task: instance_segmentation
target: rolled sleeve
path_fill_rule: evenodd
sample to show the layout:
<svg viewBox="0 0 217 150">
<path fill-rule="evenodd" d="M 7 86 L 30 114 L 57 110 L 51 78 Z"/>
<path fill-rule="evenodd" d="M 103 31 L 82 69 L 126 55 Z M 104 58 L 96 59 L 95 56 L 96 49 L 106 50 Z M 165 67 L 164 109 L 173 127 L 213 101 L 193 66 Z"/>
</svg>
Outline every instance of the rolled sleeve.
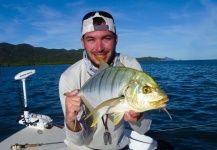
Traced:
<svg viewBox="0 0 217 150">
<path fill-rule="evenodd" d="M 82 124 L 80 124 L 82 128 L 82 130 L 78 132 L 74 132 L 68 129 L 66 125 L 65 126 L 66 132 L 66 136 L 68 141 L 79 146 L 83 145 L 85 141 L 86 134 L 86 130 L 85 132 L 84 128 Z"/>
</svg>

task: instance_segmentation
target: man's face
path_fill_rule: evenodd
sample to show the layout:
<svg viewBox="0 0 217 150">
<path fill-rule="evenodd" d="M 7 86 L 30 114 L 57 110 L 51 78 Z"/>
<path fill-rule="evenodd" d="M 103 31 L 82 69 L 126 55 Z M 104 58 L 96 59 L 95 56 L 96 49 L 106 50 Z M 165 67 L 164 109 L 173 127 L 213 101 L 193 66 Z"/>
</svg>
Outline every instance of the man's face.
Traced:
<svg viewBox="0 0 217 150">
<path fill-rule="evenodd" d="M 117 44 L 117 36 L 116 36 L 110 31 L 102 30 L 104 31 L 97 31 L 89 32 L 84 35 L 81 40 L 83 45 L 86 50 L 87 55 L 88 57 L 95 66 L 99 66 L 99 62 L 96 56 L 102 57 L 107 63 L 111 63 L 112 60 L 114 56 L 116 44 Z"/>
</svg>

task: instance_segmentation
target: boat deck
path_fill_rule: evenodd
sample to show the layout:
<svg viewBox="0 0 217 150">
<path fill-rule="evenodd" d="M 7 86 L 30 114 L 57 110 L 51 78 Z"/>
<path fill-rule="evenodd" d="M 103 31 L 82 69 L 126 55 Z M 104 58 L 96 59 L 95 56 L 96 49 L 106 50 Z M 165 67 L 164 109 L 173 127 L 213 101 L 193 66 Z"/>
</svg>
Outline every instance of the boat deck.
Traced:
<svg viewBox="0 0 217 150">
<path fill-rule="evenodd" d="M 12 149 L 13 150 L 22 150 L 26 149 L 31 150 L 66 150 L 67 148 L 66 144 L 64 142 L 65 138 L 66 140 L 65 129 L 63 128 L 59 128 L 55 126 L 50 129 L 46 129 L 42 130 L 30 127 L 27 127 L 14 134 L 0 143 L 0 150 L 11 150 L 11 146 L 16 144 L 24 146 L 28 146 L 29 147 L 22 148 L 17 146 Z M 143 135 L 141 135 L 131 130 L 124 129 L 124 133 L 130 140 L 129 149 L 132 150 L 155 150 L 157 147 L 157 142 L 153 139 L 147 136 Z"/>
<path fill-rule="evenodd" d="M 30 144 L 39 144 L 36 146 L 26 148 L 29 150 L 65 150 L 67 149 L 65 143 L 62 141 L 64 141 L 66 137 L 64 128 L 62 129 L 54 126 L 50 129 L 46 129 L 42 130 L 29 127 L 27 127 L 14 134 L 15 135 L 11 136 L 0 143 L 0 150 L 11 150 L 11 146 L 17 144 L 21 145 Z"/>
</svg>

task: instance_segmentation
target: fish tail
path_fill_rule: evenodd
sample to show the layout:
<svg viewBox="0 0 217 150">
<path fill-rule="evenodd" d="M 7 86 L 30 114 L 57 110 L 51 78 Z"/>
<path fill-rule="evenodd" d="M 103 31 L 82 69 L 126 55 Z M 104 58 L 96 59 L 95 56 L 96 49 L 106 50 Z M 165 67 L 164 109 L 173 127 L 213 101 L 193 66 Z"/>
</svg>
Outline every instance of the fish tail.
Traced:
<svg viewBox="0 0 217 150">
<path fill-rule="evenodd" d="M 94 113 L 93 116 L 93 120 L 91 126 L 91 127 L 95 126 L 102 116 L 102 114 L 98 113 Z"/>
</svg>

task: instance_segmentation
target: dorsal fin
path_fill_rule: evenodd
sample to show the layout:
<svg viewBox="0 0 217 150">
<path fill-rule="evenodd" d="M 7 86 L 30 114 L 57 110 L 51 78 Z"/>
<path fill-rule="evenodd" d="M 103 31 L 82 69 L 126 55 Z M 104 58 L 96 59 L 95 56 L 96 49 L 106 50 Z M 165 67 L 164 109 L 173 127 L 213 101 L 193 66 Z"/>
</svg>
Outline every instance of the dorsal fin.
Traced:
<svg viewBox="0 0 217 150">
<path fill-rule="evenodd" d="M 97 56 L 96 56 L 98 60 L 100 63 L 99 68 L 93 76 L 90 77 L 92 78 L 89 78 L 82 87 L 86 85 L 85 84 L 86 84 L 99 73 L 104 70 L 110 67 L 101 57 Z"/>
<path fill-rule="evenodd" d="M 116 67 L 125 67 L 124 64 L 123 65 L 120 61 L 116 61 L 115 64 Z"/>
<path fill-rule="evenodd" d="M 109 66 L 101 57 L 97 56 L 96 56 L 99 62 L 100 62 L 99 69 L 97 72 L 99 72 L 109 67 Z"/>
</svg>

